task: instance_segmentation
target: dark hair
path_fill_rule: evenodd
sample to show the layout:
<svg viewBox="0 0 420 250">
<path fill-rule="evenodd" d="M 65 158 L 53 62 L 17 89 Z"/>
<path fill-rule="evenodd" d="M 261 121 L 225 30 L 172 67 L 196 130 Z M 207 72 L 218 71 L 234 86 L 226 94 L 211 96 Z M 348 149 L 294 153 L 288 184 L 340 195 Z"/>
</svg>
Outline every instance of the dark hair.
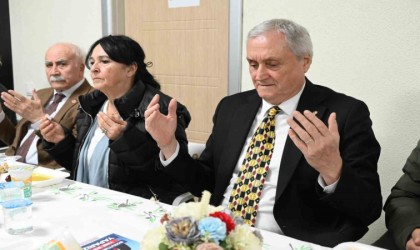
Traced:
<svg viewBox="0 0 420 250">
<path fill-rule="evenodd" d="M 138 69 L 135 75 L 134 81 L 136 82 L 140 80 L 145 84 L 150 86 L 156 89 L 160 89 L 160 85 L 149 72 L 146 67 L 153 65 L 151 62 L 144 63 L 145 58 L 145 54 L 142 48 L 139 43 L 127 36 L 121 35 L 110 35 L 101 38 L 92 44 L 87 54 L 85 61 L 87 69 L 90 69 L 89 60 L 90 57 L 94 48 L 99 44 L 113 61 L 127 65 L 137 64 Z"/>
</svg>

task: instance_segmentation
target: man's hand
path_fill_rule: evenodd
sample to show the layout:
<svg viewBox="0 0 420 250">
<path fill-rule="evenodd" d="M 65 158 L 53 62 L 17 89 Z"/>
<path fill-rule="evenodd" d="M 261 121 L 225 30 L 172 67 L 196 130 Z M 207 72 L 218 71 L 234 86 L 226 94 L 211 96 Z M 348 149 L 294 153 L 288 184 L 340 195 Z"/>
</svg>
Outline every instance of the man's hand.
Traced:
<svg viewBox="0 0 420 250">
<path fill-rule="evenodd" d="M 17 114 L 33 123 L 37 122 L 37 121 L 41 120 L 44 115 L 43 107 L 42 106 L 41 101 L 37 95 L 35 90 L 32 91 L 32 95 L 33 99 L 32 100 L 27 98 L 13 90 L 9 90 L 8 92 L 2 92 L 1 97 L 4 101 L 4 105 Z"/>
<path fill-rule="evenodd" d="M 308 163 L 316 170 L 318 171 L 326 184 L 329 185 L 333 183 L 339 179 L 341 175 L 342 165 L 342 160 L 339 149 L 339 143 L 340 137 L 336 120 L 336 114 L 332 113 L 328 120 L 328 127 L 313 113 L 307 110 L 302 113 L 294 111 L 293 116 L 301 125 L 291 118 L 287 119 L 290 126 L 289 135 L 296 146 L 300 149 Z"/>
<path fill-rule="evenodd" d="M 65 137 L 64 129 L 61 126 L 61 125 L 54 121 L 50 120 L 49 116 L 47 115 L 42 118 L 41 123 L 39 128 L 42 135 L 45 140 L 52 143 L 57 143 L 63 140 Z"/>
<path fill-rule="evenodd" d="M 175 99 L 172 99 L 169 104 L 168 115 L 163 115 L 159 110 L 159 96 L 157 93 L 153 98 L 149 104 L 145 113 L 145 128 L 157 143 L 159 147 L 167 160 L 169 158 L 175 153 L 177 142 L 175 137 L 175 133 L 177 125 L 177 115 L 176 113 L 177 103 Z"/>
<path fill-rule="evenodd" d="M 420 250 L 420 228 L 415 228 L 412 233 L 410 238 L 409 239 L 406 244 L 406 250 Z"/>
</svg>

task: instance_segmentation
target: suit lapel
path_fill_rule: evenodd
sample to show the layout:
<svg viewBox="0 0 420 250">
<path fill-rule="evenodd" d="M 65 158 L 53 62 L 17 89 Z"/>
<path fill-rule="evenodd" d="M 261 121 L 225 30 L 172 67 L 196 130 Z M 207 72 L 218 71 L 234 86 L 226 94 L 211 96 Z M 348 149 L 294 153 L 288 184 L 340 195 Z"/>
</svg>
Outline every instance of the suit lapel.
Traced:
<svg viewBox="0 0 420 250">
<path fill-rule="evenodd" d="M 303 156 L 302 152 L 297 148 L 288 135 L 286 141 L 285 146 L 281 161 L 276 193 L 276 200 L 280 197 L 286 187 Z M 317 117 L 323 118 L 326 108 L 327 107 L 320 105 L 325 96 L 324 92 L 315 86 L 306 78 L 306 83 L 305 88 L 301 96 L 297 107 L 297 111 L 303 112 L 305 110 L 316 111 L 318 112 Z"/>
<path fill-rule="evenodd" d="M 61 121 L 66 114 L 69 109 L 75 105 L 77 105 L 79 104 L 78 97 L 81 95 L 88 93 L 89 89 L 90 91 L 90 86 L 88 82 L 85 80 L 79 88 L 77 88 L 67 100 L 62 107 L 57 113 L 54 117 L 54 120 L 59 121 Z"/>
<path fill-rule="evenodd" d="M 225 149 L 221 159 L 225 159 L 224 167 L 220 169 L 221 174 L 217 176 L 224 176 L 229 177 L 225 180 L 228 184 L 238 160 L 239 159 L 231 156 L 237 156 L 239 157 L 250 129 L 253 123 L 256 114 L 261 104 L 261 100 L 255 92 L 253 95 L 247 97 L 244 102 L 240 107 L 235 109 L 235 112 L 232 112 L 232 116 L 231 123 L 227 125 L 234 129 L 227 135 Z"/>
<path fill-rule="evenodd" d="M 45 108 L 45 107 L 48 103 L 52 97 L 54 92 L 52 88 L 50 88 L 46 91 L 38 92 L 38 96 L 41 101 L 43 107 Z"/>
</svg>

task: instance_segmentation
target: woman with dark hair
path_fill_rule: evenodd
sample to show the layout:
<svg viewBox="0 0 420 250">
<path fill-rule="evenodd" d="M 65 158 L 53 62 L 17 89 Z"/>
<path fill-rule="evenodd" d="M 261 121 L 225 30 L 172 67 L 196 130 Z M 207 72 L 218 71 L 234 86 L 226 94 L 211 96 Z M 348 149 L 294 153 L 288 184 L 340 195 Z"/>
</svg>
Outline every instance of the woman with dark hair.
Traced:
<svg viewBox="0 0 420 250">
<path fill-rule="evenodd" d="M 174 105 L 175 101 L 170 105 L 171 98 L 159 91 L 160 85 L 149 72 L 147 68 L 152 63 L 145 63 L 145 53 L 137 42 L 126 36 L 114 36 L 110 35 L 102 38 L 95 42 L 90 48 L 86 58 L 86 65 L 90 70 L 93 86 L 96 90 L 90 94 L 79 97 L 80 109 L 76 122 L 77 138 L 47 117 L 43 119 L 40 129 L 45 150 L 51 154 L 59 164 L 70 170 L 74 179 L 78 181 L 119 191 L 147 198 L 153 197 L 165 203 L 172 203 L 173 199 L 186 191 L 180 184 L 175 182 L 172 178 L 155 170 L 159 163 L 159 147 L 145 129 L 144 112 L 152 98 L 157 94 L 160 96 L 160 112 L 167 114 L 169 109 L 176 109 L 178 125 L 176 129 L 176 136 L 181 146 L 187 148 L 187 140 L 185 130 L 190 121 L 190 115 L 187 109 L 182 104 Z"/>
</svg>

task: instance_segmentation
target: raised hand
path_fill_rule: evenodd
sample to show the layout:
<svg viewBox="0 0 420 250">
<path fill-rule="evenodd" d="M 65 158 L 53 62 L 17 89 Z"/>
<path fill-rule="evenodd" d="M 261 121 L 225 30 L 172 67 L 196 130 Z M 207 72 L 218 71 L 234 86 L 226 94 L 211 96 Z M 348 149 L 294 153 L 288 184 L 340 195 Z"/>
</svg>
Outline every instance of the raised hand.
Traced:
<svg viewBox="0 0 420 250">
<path fill-rule="evenodd" d="M 176 113 L 177 103 L 175 99 L 172 99 L 169 104 L 168 111 L 168 115 L 163 115 L 159 110 L 160 107 L 159 102 L 159 96 L 160 95 L 156 94 L 151 101 L 148 106 L 145 112 L 145 128 L 157 143 L 165 157 L 167 159 L 172 156 L 176 149 L 177 142 L 175 137 L 175 133 L 177 125 L 177 115 Z"/>
<path fill-rule="evenodd" d="M 290 126 L 289 135 L 296 146 L 300 149 L 308 163 L 316 170 L 318 171 L 326 184 L 329 185 L 335 182 L 340 178 L 342 167 L 342 160 L 339 149 L 339 145 L 340 137 L 336 120 L 336 114 L 332 113 L 328 120 L 328 127 L 313 113 L 307 110 L 302 113 L 294 111 L 293 116 L 301 125 L 291 118 L 287 119 Z"/>
<path fill-rule="evenodd" d="M 37 122 L 37 121 L 41 120 L 44 115 L 44 113 L 41 101 L 37 95 L 35 90 L 32 91 L 32 99 L 27 98 L 24 96 L 13 90 L 9 90 L 8 92 L 2 92 L 1 97 L 4 101 L 4 105 L 17 114 L 33 123 Z"/>
</svg>

